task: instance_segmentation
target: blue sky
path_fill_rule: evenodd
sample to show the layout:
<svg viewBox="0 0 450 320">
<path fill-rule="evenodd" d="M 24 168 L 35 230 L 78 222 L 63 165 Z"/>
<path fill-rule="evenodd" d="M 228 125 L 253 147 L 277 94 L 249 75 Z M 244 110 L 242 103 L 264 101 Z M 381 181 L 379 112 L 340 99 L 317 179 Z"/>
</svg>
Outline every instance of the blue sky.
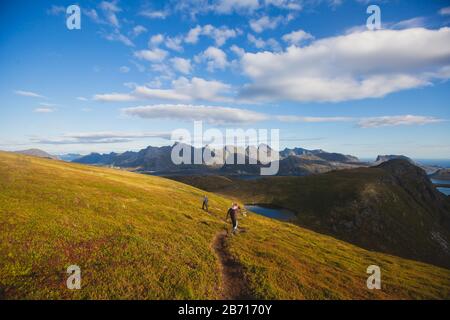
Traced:
<svg viewBox="0 0 450 320">
<path fill-rule="evenodd" d="M 39 148 L 52 153 L 137 150 L 148 145 L 167 145 L 169 132 L 178 128 L 192 129 L 194 120 L 203 120 L 205 128 L 280 128 L 281 147 L 319 148 L 364 157 L 374 157 L 378 154 L 403 154 L 416 158 L 450 158 L 450 98 L 450 1 L 440 0 L 421 1 L 308 0 L 116 1 L 20 1 L 1 2 L 0 15 L 0 150 Z M 366 29 L 367 7 L 376 3 L 381 9 L 382 30 L 370 31 Z M 81 9 L 81 30 L 69 30 L 66 26 L 66 7 L 76 3 Z"/>
</svg>

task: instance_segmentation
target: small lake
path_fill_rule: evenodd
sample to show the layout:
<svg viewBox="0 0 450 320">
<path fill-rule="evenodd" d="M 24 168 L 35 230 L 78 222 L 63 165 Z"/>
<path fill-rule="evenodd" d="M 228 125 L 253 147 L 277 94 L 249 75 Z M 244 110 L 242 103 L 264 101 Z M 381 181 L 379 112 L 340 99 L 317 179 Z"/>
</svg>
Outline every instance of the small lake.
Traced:
<svg viewBox="0 0 450 320">
<path fill-rule="evenodd" d="M 448 188 L 438 187 L 437 190 L 438 190 L 442 193 L 443 193 L 448 196 L 450 196 L 450 187 Z"/>
<path fill-rule="evenodd" d="M 295 214 L 291 211 L 290 210 L 271 207 L 269 207 L 261 205 L 245 205 L 246 209 L 260 215 L 274 219 L 280 220 L 283 221 L 291 221 L 295 219 L 296 218 Z"/>
<path fill-rule="evenodd" d="M 438 184 L 444 184 L 449 185 L 450 188 L 450 180 L 445 180 L 435 179 L 431 178 L 433 179 L 429 179 L 433 182 L 431 183 Z"/>
<path fill-rule="evenodd" d="M 242 175 L 238 176 L 231 176 L 231 177 L 241 180 L 248 181 L 257 180 L 263 178 L 264 178 L 264 176 L 258 175 L 259 176 L 245 175 Z"/>
<path fill-rule="evenodd" d="M 438 190 L 446 195 L 450 195 L 450 181 L 448 180 L 431 179 L 432 183 L 437 184 L 441 184 L 439 185 L 445 184 L 443 185 L 448 185 L 448 187 L 437 187 L 437 191 Z"/>
</svg>

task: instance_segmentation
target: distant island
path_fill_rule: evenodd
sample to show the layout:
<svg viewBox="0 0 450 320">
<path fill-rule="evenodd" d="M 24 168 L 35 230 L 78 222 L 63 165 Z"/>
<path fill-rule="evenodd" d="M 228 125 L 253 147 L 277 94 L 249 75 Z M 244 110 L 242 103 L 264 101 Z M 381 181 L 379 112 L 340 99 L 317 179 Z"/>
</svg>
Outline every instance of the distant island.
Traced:
<svg viewBox="0 0 450 320">
<path fill-rule="evenodd" d="M 431 177 L 431 178 L 439 180 L 448 180 L 450 183 L 450 169 L 448 168 L 443 168 L 445 169 L 440 169 L 436 171 L 436 172 L 429 176 Z"/>
</svg>

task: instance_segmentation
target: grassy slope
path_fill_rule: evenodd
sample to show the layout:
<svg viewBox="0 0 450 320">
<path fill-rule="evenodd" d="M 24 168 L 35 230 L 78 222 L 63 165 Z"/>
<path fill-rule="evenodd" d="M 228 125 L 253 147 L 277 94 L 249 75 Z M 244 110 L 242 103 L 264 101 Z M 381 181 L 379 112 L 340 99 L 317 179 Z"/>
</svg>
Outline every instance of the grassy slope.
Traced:
<svg viewBox="0 0 450 320">
<path fill-rule="evenodd" d="M 214 236 L 224 228 L 223 216 L 230 201 L 213 194 L 209 194 L 213 215 L 205 214 L 199 206 L 204 191 L 170 180 L 109 169 L 91 167 L 1 152 L 0 157 L 0 298 L 88 298 L 92 299 L 111 298 L 169 299 L 186 298 L 206 299 L 219 297 L 218 284 L 221 280 L 218 260 L 211 246 Z M 384 254 L 370 252 L 337 240 L 288 224 L 253 215 L 241 219 L 241 226 L 248 231 L 229 239 L 230 251 L 243 266 L 255 297 L 264 298 L 450 298 L 450 271 Z M 370 291 L 366 289 L 366 267 L 372 263 L 382 267 L 382 291 Z M 65 289 L 66 269 L 69 264 L 78 264 L 82 270 L 82 289 L 77 291 Z"/>
</svg>

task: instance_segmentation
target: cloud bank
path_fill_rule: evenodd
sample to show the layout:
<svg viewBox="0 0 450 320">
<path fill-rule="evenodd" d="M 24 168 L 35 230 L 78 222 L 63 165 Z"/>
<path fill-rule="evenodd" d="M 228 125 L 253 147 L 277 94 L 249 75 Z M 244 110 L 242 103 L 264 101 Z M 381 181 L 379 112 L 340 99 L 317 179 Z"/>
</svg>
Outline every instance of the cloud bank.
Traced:
<svg viewBox="0 0 450 320">
<path fill-rule="evenodd" d="M 244 53 L 241 63 L 244 74 L 250 78 L 251 82 L 244 86 L 239 94 L 242 98 L 260 101 L 286 100 L 304 102 L 336 102 L 369 98 L 378 98 L 394 92 L 431 85 L 436 79 L 448 79 L 450 75 L 450 28 L 442 28 L 438 30 L 430 30 L 422 28 L 400 30 L 383 30 L 358 32 L 341 36 L 326 38 L 315 41 L 305 47 L 290 46 L 284 52 L 276 53 L 267 51 L 256 53 Z M 285 40 L 296 40 L 294 36 Z"/>
<path fill-rule="evenodd" d="M 247 124 L 265 121 L 272 121 L 299 123 L 315 123 L 344 122 L 355 123 L 358 127 L 365 128 L 375 128 L 391 126 L 418 125 L 423 125 L 441 122 L 446 120 L 430 116 L 408 115 L 401 115 L 374 117 L 359 118 L 355 117 L 320 117 L 289 115 L 275 115 L 239 108 L 235 108 L 219 106 L 196 105 L 186 104 L 157 104 L 125 108 L 121 110 L 125 115 L 135 116 L 146 119 L 163 119 L 187 121 L 203 121 L 210 124 L 222 125 Z"/>
</svg>

